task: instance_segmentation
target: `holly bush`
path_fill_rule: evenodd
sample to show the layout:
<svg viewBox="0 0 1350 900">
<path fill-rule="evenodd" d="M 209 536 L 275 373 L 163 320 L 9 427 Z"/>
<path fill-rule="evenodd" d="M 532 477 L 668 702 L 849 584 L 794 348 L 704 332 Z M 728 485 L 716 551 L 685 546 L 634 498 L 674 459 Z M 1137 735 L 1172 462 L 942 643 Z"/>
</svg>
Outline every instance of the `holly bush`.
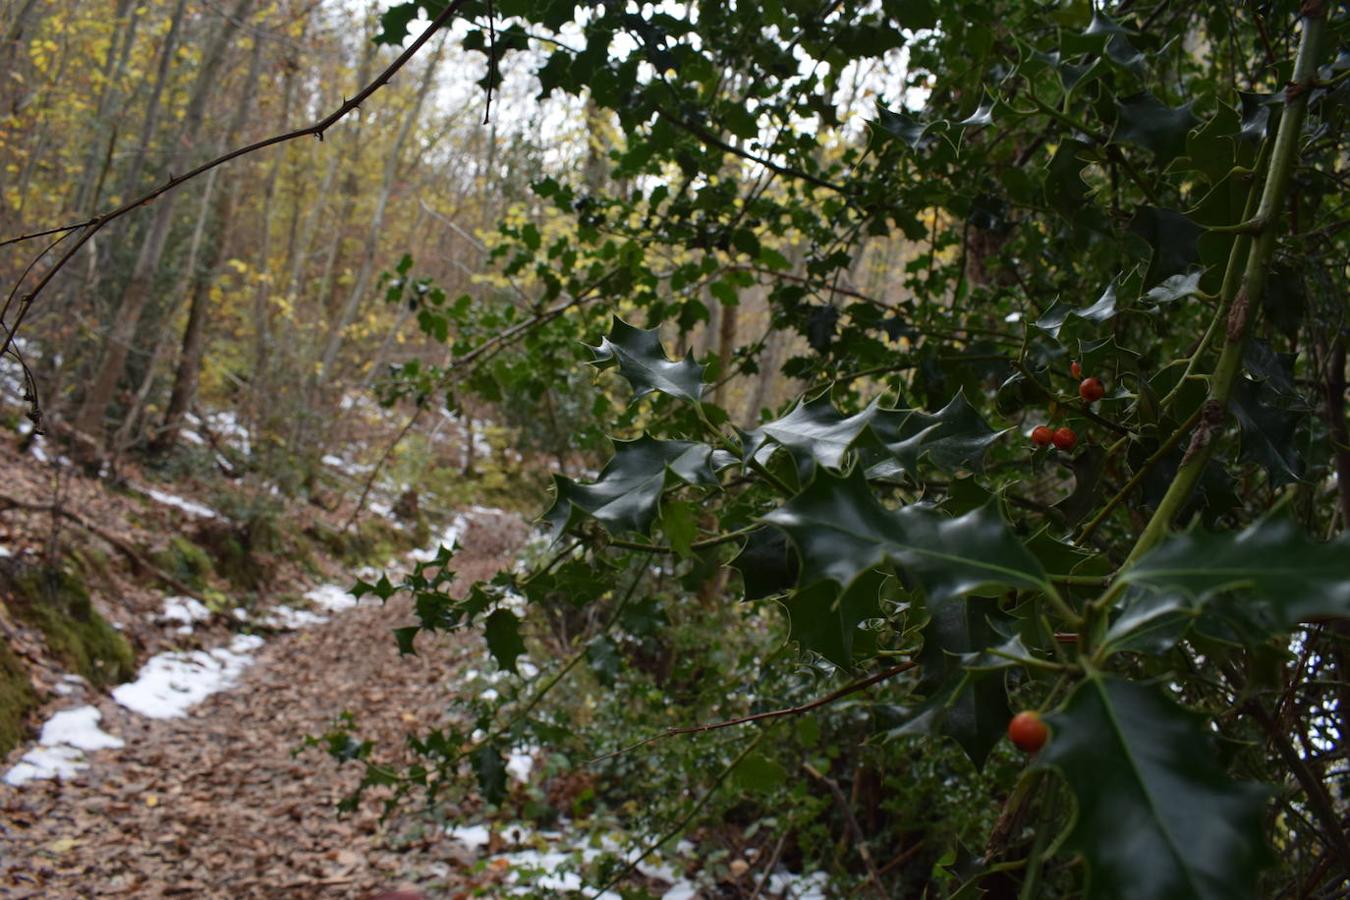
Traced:
<svg viewBox="0 0 1350 900">
<path fill-rule="evenodd" d="M 448 364 L 404 366 L 388 388 L 420 399 L 469 392 L 527 408 L 565 392 L 574 454 L 596 453 L 600 433 L 614 436 L 604 467 L 591 477 L 556 476 L 543 522 L 554 544 L 531 569 L 453 591 L 449 551 L 398 582 L 360 583 L 358 592 L 412 593 L 419 622 L 397 636 L 411 652 L 420 632 L 480 626 L 497 664 L 514 673 L 526 651 L 543 670 L 414 744 L 426 763 L 399 774 L 368 764 L 366 782 L 438 793 L 470 776 L 490 803 L 506 800 L 503 754 L 522 740 L 555 748 L 573 763 L 621 750 L 593 771 L 663 784 L 681 770 L 701 791 L 657 791 L 655 844 L 701 820 L 772 821 L 800 848 L 845 841 L 835 869 L 861 891 L 902 896 L 1250 897 L 1340 895 L 1350 871 L 1345 824 L 1350 483 L 1345 391 L 1347 11 L 1323 0 L 1220 4 L 895 0 L 856 5 L 783 0 L 675 5 L 502 1 L 467 6 L 466 50 L 483 53 L 489 90 L 512 55 L 533 66 L 541 94 L 573 96 L 616 124 L 607 178 L 546 176 L 534 189 L 553 226 L 504 223 L 493 258 L 536 293 L 494 306 L 418 292 L 419 322 L 451 350 Z M 758 376 L 796 381 L 799 398 L 746 424 L 725 402 L 724 382 Z M 753 298 L 769 312 L 766 337 L 695 355 L 690 339 Z M 1041 712 L 1050 738 L 1026 756 L 1005 739 L 1016 710 Z M 398 42 L 427 0 L 391 7 L 382 39 Z M 881 295 L 855 288 L 862 267 L 881 268 Z M 600 791 L 631 798 L 642 784 L 612 781 Z M 645 731 L 660 740 L 626 748 L 613 738 Z M 605 373 L 595 388 L 575 381 L 586 363 Z M 367 748 L 334 738 L 341 752 L 364 759 Z M 793 355 L 767 352 L 776 332 Z M 962 816 L 934 797 L 960 797 Z"/>
</svg>

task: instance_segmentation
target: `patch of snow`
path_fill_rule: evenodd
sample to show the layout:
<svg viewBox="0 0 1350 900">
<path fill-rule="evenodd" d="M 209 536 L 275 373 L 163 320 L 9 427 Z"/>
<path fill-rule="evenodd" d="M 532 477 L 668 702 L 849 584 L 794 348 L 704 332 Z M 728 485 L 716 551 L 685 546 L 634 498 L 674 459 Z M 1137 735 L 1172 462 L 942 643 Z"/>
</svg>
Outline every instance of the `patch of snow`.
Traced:
<svg viewBox="0 0 1350 900">
<path fill-rule="evenodd" d="M 451 839 L 458 841 L 472 852 L 476 853 L 490 843 L 490 829 L 485 825 L 457 826 L 450 828 L 447 832 Z"/>
<path fill-rule="evenodd" d="M 430 562 L 436 558 L 442 546 L 452 550 L 457 546 L 460 536 L 467 527 L 468 523 L 464 516 L 458 514 L 442 533 L 435 543 L 426 548 L 413 550 L 408 557 L 416 562 Z"/>
<path fill-rule="evenodd" d="M 696 884 L 686 879 L 682 879 L 674 883 L 661 897 L 661 900 L 696 900 L 701 896 Z"/>
<path fill-rule="evenodd" d="M 768 893 L 785 894 L 790 890 L 791 896 L 803 900 L 826 900 L 829 886 L 829 877 L 827 873 L 819 871 L 805 875 L 779 871 L 772 874 L 767 885 Z"/>
<path fill-rule="evenodd" d="M 83 753 L 75 748 L 66 746 L 50 747 L 37 746 L 23 755 L 19 763 L 10 769 L 4 777 L 5 783 L 16 788 L 35 780 L 66 779 L 73 777 L 89 765 Z"/>
<path fill-rule="evenodd" d="M 0 544 L 0 558 L 5 558 L 13 556 L 12 551 Z"/>
<path fill-rule="evenodd" d="M 124 746 L 124 741 L 101 730 L 97 725 L 101 720 L 101 712 L 91 705 L 56 712 L 43 726 L 39 740 L 40 745 L 49 746 L 67 745 L 80 750 L 118 749 Z"/>
<path fill-rule="evenodd" d="M 263 645 L 263 640 L 257 636 L 239 635 L 228 646 L 209 651 L 175 652 L 163 653 L 151 658 L 141 669 L 135 681 L 120 685 L 111 692 L 115 701 L 132 711 L 150 718 L 172 718 L 184 716 L 190 708 L 213 694 L 231 687 L 245 668 L 253 661 L 252 654 Z"/>
<path fill-rule="evenodd" d="M 203 518 L 218 518 L 218 513 L 209 507 L 153 488 L 143 488 L 144 493 L 152 499 L 159 503 L 177 508 L 193 516 Z"/>
<path fill-rule="evenodd" d="M 337 612 L 356 606 L 358 602 L 357 598 L 350 594 L 346 589 L 333 584 L 323 584 L 305 593 L 304 597 L 323 609 L 330 612 Z"/>
<path fill-rule="evenodd" d="M 104 749 L 116 749 L 125 746 L 122 740 L 98 728 L 102 713 L 91 705 L 56 712 L 44 725 L 39 738 L 39 745 L 26 752 L 19 762 L 6 773 L 3 781 L 12 786 L 21 786 L 35 780 L 67 779 L 90 766 L 83 752 Z"/>
<path fill-rule="evenodd" d="M 327 617 L 304 610 L 300 610 L 287 606 L 279 606 L 269 611 L 267 615 L 260 620 L 263 625 L 281 630 L 296 630 L 313 625 L 321 624 L 328 621 Z"/>
<path fill-rule="evenodd" d="M 164 599 L 164 607 L 159 615 L 159 621 L 169 623 L 176 623 L 187 627 L 187 633 L 191 633 L 192 625 L 209 619 L 211 615 L 210 610 L 198 600 L 188 597 L 171 596 Z"/>
<path fill-rule="evenodd" d="M 199 446 L 206 445 L 207 441 L 196 431 L 189 429 L 182 429 L 179 434 L 184 440 L 191 444 Z"/>
<path fill-rule="evenodd" d="M 507 772 L 520 783 L 528 783 L 529 779 L 534 767 L 535 761 L 532 750 L 528 749 L 514 751 L 510 754 L 505 767 Z"/>
</svg>

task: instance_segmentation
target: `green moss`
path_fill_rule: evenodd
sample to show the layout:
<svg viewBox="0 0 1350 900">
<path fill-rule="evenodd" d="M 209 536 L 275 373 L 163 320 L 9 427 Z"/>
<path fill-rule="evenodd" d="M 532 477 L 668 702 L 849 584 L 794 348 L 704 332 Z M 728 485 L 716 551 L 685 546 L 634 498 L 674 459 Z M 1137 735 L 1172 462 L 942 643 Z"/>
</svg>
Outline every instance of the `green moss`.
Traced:
<svg viewBox="0 0 1350 900">
<path fill-rule="evenodd" d="M 215 572 L 211 556 L 202 548 L 180 535 L 174 535 L 169 538 L 169 543 L 166 548 L 155 553 L 153 557 L 154 563 L 166 572 L 195 589 L 200 590 L 205 587 L 208 579 Z"/>
<path fill-rule="evenodd" d="M 95 611 L 86 588 L 77 576 L 63 569 L 32 567 L 10 576 L 15 616 L 41 630 L 52 653 L 71 671 L 78 673 L 96 685 L 112 684 L 129 679 L 135 672 L 134 652 L 127 640 Z"/>
<path fill-rule="evenodd" d="M 339 531 L 317 523 L 306 530 L 306 535 L 318 544 L 328 556 L 336 558 L 349 565 L 383 565 L 392 557 L 417 545 L 415 541 L 421 528 L 401 530 L 387 520 L 377 516 L 368 516 L 359 521 L 355 529 Z"/>
<path fill-rule="evenodd" d="M 0 757 L 4 756 L 26 736 L 24 724 L 27 713 L 37 704 L 37 697 L 31 686 L 25 668 L 4 641 L 0 641 Z"/>
</svg>

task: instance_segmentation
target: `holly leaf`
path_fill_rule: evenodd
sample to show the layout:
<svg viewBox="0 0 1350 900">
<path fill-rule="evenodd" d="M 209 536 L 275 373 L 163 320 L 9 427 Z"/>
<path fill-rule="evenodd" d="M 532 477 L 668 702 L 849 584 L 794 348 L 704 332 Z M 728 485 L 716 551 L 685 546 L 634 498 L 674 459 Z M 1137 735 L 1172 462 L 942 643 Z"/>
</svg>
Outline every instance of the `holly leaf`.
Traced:
<svg viewBox="0 0 1350 900">
<path fill-rule="evenodd" d="M 1140 146 L 1154 153 L 1164 165 L 1186 152 L 1186 134 L 1201 121 L 1192 112 L 1190 102 L 1175 108 L 1167 106 L 1150 93 L 1142 92 L 1121 99 L 1117 103 L 1117 126 L 1114 139 Z"/>
<path fill-rule="evenodd" d="M 505 799 L 507 791 L 507 773 L 502 755 L 496 747 L 489 745 L 484 745 L 472 754 L 471 763 L 478 780 L 481 794 L 488 803 L 499 804 Z"/>
<path fill-rule="evenodd" d="M 1067 848 L 1083 853 L 1089 868 L 1083 896 L 1088 900 L 1123 900 L 1129 898 L 1192 898 L 1220 900 L 1254 897 L 1257 874 L 1269 856 L 1261 833 L 1266 789 L 1255 784 L 1230 782 L 1219 767 L 1206 730 L 1198 718 L 1182 710 L 1151 688 L 1108 676 L 1095 676 L 1082 681 L 1061 711 L 1046 717 L 1053 737 L 1039 755 L 1038 766 L 1055 768 L 1063 775 L 1076 799 L 1077 809 Z"/>
<path fill-rule="evenodd" d="M 421 8 L 422 4 L 415 1 L 396 4 L 381 14 L 380 20 L 381 31 L 372 39 L 375 44 L 400 45 L 408 37 L 408 25 L 416 19 Z"/>
<path fill-rule="evenodd" d="M 1240 429 L 1241 437 L 1241 460 L 1259 463 L 1265 470 L 1273 486 L 1278 486 L 1301 479 L 1303 465 L 1295 443 L 1295 436 L 1304 413 L 1288 408 L 1288 398 L 1281 398 L 1273 388 L 1241 376 L 1234 385 L 1231 400 L 1232 411 Z"/>
<path fill-rule="evenodd" d="M 1117 285 L 1113 280 L 1094 303 L 1084 308 L 1074 308 L 1058 300 L 1034 323 L 1037 327 L 1053 336 L 1058 337 L 1063 326 L 1071 317 L 1085 321 L 1099 324 L 1116 316 Z"/>
<path fill-rule="evenodd" d="M 859 468 L 847 474 L 839 476 L 821 468 L 807 488 L 782 507 L 764 515 L 763 520 L 784 530 L 797 549 L 802 567 L 799 583 L 803 588 L 827 579 L 845 587 L 866 572 L 889 561 L 923 584 L 932 604 L 985 587 L 1013 587 L 1046 588 L 1045 574 L 1037 560 L 1014 537 L 991 505 L 952 519 L 930 507 L 913 505 L 890 511 L 876 499 Z"/>
<path fill-rule="evenodd" d="M 660 341 L 658 329 L 644 330 L 630 325 L 616 316 L 609 335 L 602 339 L 600 345 L 590 347 L 594 355 L 592 365 L 599 369 L 618 368 L 621 375 L 628 380 L 634 391 L 634 400 L 652 392 L 658 392 L 693 402 L 700 402 L 703 390 L 702 376 L 704 368 L 694 362 L 692 351 L 681 361 L 673 361 L 668 358 Z"/>
<path fill-rule="evenodd" d="M 818 582 L 807 589 L 791 593 L 783 598 L 782 602 L 789 616 L 789 639 L 797 642 L 802 649 L 815 652 L 842 669 L 853 669 L 854 645 L 859 635 L 858 626 L 864 621 L 882 615 L 879 603 L 880 589 L 887 576 L 874 569 L 863 574 L 842 591 L 830 582 Z"/>
<path fill-rule="evenodd" d="M 562 476 L 554 475 L 555 502 L 542 518 L 552 526 L 555 536 L 562 533 L 579 513 L 594 518 L 612 533 L 636 532 L 647 535 L 659 512 L 662 492 L 670 479 L 692 485 L 718 485 L 715 469 L 734 461 L 730 455 L 698 442 L 661 440 L 645 435 L 633 441 L 615 442 L 615 453 L 594 483 L 582 484 Z"/>
<path fill-rule="evenodd" d="M 1257 522 L 1238 533 L 1215 534 L 1199 530 L 1174 535 L 1143 556 L 1119 577 L 1127 583 L 1143 586 L 1164 594 L 1178 592 L 1195 601 L 1192 606 L 1208 601 L 1221 592 L 1239 590 L 1247 591 L 1271 608 L 1277 619 L 1287 626 L 1321 617 L 1342 617 L 1350 615 L 1350 535 L 1345 534 L 1327 544 L 1311 541 L 1287 518 L 1269 518 Z"/>
<path fill-rule="evenodd" d="M 519 630 L 520 620 L 515 614 L 506 609 L 497 609 L 488 616 L 485 622 L 485 637 L 489 651 L 501 668 L 517 674 L 516 660 L 526 649 Z"/>
<path fill-rule="evenodd" d="M 907 723 L 888 733 L 890 737 L 924 733 L 946 734 L 956 740 L 977 768 L 982 767 L 990 752 L 1004 733 L 1011 715 L 1002 678 L 987 671 L 977 672 L 967 670 L 965 662 L 1002 638 L 990 625 L 985 604 L 955 598 L 929 604 L 930 618 L 922 633 L 924 641 L 920 657 L 923 675 L 918 688 L 927 698 Z"/>
<path fill-rule="evenodd" d="M 877 410 L 870 423 L 871 430 L 880 440 L 892 459 L 871 464 L 867 474 L 874 478 L 889 477 L 902 471 L 917 469 L 922 459 L 927 459 L 939 468 L 948 472 L 963 468 L 980 471 L 986 450 L 1007 430 L 997 431 L 990 427 L 965 397 L 964 390 L 960 392 L 938 413 L 928 413 L 921 410 Z"/>
<path fill-rule="evenodd" d="M 799 571 L 797 560 L 790 550 L 787 539 L 783 532 L 773 528 L 762 528 L 751 532 L 739 553 L 729 564 L 741 573 L 744 585 L 746 600 L 755 600 L 787 592 L 797 582 Z"/>
<path fill-rule="evenodd" d="M 823 467 L 838 468 L 842 465 L 845 454 L 862 433 L 875 413 L 876 403 L 871 404 L 862 411 L 851 416 L 845 416 L 836 409 L 828 394 L 823 394 L 811 400 L 798 403 L 787 415 L 763 425 L 745 435 L 746 459 L 757 456 L 769 439 L 787 448 L 799 459 L 810 458 Z"/>
</svg>

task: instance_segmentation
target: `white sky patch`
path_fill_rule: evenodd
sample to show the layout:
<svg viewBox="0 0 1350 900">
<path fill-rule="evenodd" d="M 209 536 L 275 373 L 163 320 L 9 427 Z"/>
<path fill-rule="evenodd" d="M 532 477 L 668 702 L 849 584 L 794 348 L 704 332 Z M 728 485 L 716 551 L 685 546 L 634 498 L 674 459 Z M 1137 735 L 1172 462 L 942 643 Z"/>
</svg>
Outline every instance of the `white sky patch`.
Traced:
<svg viewBox="0 0 1350 900">
<path fill-rule="evenodd" d="M 121 748 L 125 745 L 122 740 L 99 729 L 101 713 L 91 705 L 56 712 L 43 726 L 38 745 L 26 753 L 19 762 L 6 773 L 3 781 L 12 786 L 21 786 L 35 780 L 66 779 L 87 768 L 89 764 L 84 755 L 86 751 Z"/>
<path fill-rule="evenodd" d="M 218 513 L 209 507 L 199 503 L 179 497 L 175 495 L 152 488 L 142 488 L 144 494 L 159 503 L 177 508 L 195 517 L 204 518 L 218 518 Z"/>
<path fill-rule="evenodd" d="M 244 669 L 253 662 L 253 654 L 265 643 L 257 636 L 239 635 L 227 647 L 206 651 L 163 653 L 151 658 L 141 669 L 135 681 L 120 685 L 111 692 L 115 701 L 132 711 L 150 718 L 172 718 L 185 716 L 188 710 L 213 694 L 233 686 Z"/>
</svg>

